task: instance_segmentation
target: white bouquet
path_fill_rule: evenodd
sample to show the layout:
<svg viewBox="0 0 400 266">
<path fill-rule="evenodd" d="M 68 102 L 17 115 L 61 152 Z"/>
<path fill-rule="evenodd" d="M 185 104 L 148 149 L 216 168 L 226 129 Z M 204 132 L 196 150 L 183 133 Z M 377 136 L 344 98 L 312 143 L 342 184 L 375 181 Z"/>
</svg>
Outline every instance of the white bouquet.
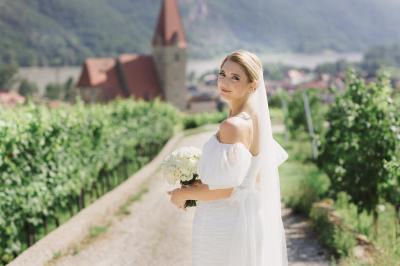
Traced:
<svg viewBox="0 0 400 266">
<path fill-rule="evenodd" d="M 197 170 L 197 165 L 201 155 L 201 150 L 195 147 L 191 146 L 185 146 L 175 150 L 164 159 L 161 164 L 161 169 L 164 177 L 169 184 L 174 185 L 179 181 L 181 185 L 190 185 L 194 184 L 197 179 L 198 175 Z M 185 207 L 190 206 L 196 206 L 196 200 L 186 200 Z"/>
</svg>

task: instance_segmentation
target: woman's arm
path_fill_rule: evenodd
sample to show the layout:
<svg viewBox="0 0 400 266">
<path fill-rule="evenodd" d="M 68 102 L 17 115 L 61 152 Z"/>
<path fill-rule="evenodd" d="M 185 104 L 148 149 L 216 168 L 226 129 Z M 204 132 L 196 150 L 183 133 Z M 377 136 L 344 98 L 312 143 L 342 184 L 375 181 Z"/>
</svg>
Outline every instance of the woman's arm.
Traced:
<svg viewBox="0 0 400 266">
<path fill-rule="evenodd" d="M 205 201 L 221 199 L 228 198 L 230 197 L 233 191 L 233 186 L 232 188 L 222 189 L 209 190 L 208 184 L 204 184 L 200 182 L 192 186 L 184 187 L 182 192 L 183 196 L 187 199 L 196 200 L 200 200 Z M 260 182 L 260 173 L 258 173 L 256 180 L 257 184 L 261 183 Z"/>
<path fill-rule="evenodd" d="M 197 183 L 197 184 L 192 186 L 182 187 L 182 188 L 181 192 L 183 197 L 187 200 L 195 200 L 208 201 L 221 199 L 228 198 L 230 197 L 233 190 L 233 188 L 221 189 L 210 190 L 207 184 Z"/>
</svg>

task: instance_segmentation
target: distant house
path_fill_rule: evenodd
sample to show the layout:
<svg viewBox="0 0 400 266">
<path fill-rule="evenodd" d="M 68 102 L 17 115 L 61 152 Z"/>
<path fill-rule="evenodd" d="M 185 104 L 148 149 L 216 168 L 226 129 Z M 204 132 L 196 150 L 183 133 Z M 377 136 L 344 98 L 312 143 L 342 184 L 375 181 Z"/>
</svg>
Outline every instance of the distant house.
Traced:
<svg viewBox="0 0 400 266">
<path fill-rule="evenodd" d="M 345 87 L 345 84 L 343 80 L 341 75 L 333 76 L 332 76 L 328 74 L 321 74 L 323 75 L 318 75 L 314 80 L 302 83 L 297 86 L 298 89 L 307 89 L 311 88 L 319 90 L 321 99 L 323 102 L 328 103 L 332 102 L 334 99 L 334 95 L 330 92 L 329 92 L 328 88 L 330 88 L 334 89 L 338 91 L 344 91 Z"/>
<path fill-rule="evenodd" d="M 310 88 L 321 89 L 327 89 L 329 87 L 329 83 L 327 81 L 319 79 L 316 79 L 311 81 L 299 84 L 298 88 L 299 87 L 306 89 Z"/>
<path fill-rule="evenodd" d="M 187 98 L 187 91 L 185 82 L 187 58 L 186 49 L 186 39 L 181 20 L 176 0 L 163 0 L 159 15 L 158 22 L 153 36 L 152 45 L 152 54 L 148 55 L 134 54 L 122 54 L 115 58 L 87 58 L 82 68 L 81 74 L 77 86 L 81 93 L 83 100 L 90 102 L 107 102 L 119 97 L 124 98 L 130 97 L 141 98 L 145 100 L 149 100 L 153 99 L 157 96 L 181 109 L 185 109 Z"/>
<path fill-rule="evenodd" d="M 300 71 L 295 69 L 292 69 L 287 72 L 287 77 L 289 80 L 291 84 L 291 85 L 296 86 L 299 84 L 307 82 L 313 80 L 315 77 L 316 76 L 312 73 L 304 73 L 304 71 Z"/>
<path fill-rule="evenodd" d="M 25 97 L 21 96 L 21 95 L 14 91 L 0 91 L 0 105 L 8 107 L 14 107 L 17 105 L 26 103 L 25 102 Z"/>
</svg>

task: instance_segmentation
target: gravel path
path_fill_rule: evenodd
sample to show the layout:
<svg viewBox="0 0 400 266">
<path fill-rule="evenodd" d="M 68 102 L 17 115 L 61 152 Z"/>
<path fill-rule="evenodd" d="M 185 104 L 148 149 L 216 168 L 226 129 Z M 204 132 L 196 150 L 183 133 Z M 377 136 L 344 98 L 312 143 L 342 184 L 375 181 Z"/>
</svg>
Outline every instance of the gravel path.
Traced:
<svg viewBox="0 0 400 266">
<path fill-rule="evenodd" d="M 65 255 L 54 261 L 53 265 L 77 266 L 84 265 L 108 266 L 112 265 L 153 266 L 191 266 L 191 239 L 192 221 L 195 209 L 190 207 L 186 212 L 175 207 L 169 200 L 169 196 L 165 192 L 174 188 L 162 179 L 160 172 L 149 179 L 148 191 L 142 195 L 141 199 L 128 206 L 129 214 L 116 216 L 110 218 L 112 222 L 105 232 L 100 234 L 90 242 L 76 249 L 75 254 Z M 290 265 L 300 266 L 329 265 L 324 255 L 325 251 L 320 247 L 312 233 L 308 230 L 309 225 L 303 218 L 293 215 L 289 209 L 284 209 L 283 212 L 286 231 Z M 185 137 L 178 146 L 192 145 L 201 148 L 204 142 L 211 136 L 212 132 L 207 132 Z"/>
</svg>

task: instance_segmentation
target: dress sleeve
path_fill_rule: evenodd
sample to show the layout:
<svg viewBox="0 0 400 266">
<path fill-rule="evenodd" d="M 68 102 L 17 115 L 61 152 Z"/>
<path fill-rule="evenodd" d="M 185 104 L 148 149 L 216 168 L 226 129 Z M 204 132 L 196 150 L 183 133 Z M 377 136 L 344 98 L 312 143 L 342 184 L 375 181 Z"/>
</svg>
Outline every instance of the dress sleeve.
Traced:
<svg viewBox="0 0 400 266">
<path fill-rule="evenodd" d="M 197 167 L 199 177 L 203 183 L 208 185 L 210 189 L 219 189 L 235 187 L 240 185 L 246 175 L 251 163 L 251 153 L 240 143 L 227 144 L 225 143 L 217 143 L 208 149 L 204 150 Z"/>
</svg>

